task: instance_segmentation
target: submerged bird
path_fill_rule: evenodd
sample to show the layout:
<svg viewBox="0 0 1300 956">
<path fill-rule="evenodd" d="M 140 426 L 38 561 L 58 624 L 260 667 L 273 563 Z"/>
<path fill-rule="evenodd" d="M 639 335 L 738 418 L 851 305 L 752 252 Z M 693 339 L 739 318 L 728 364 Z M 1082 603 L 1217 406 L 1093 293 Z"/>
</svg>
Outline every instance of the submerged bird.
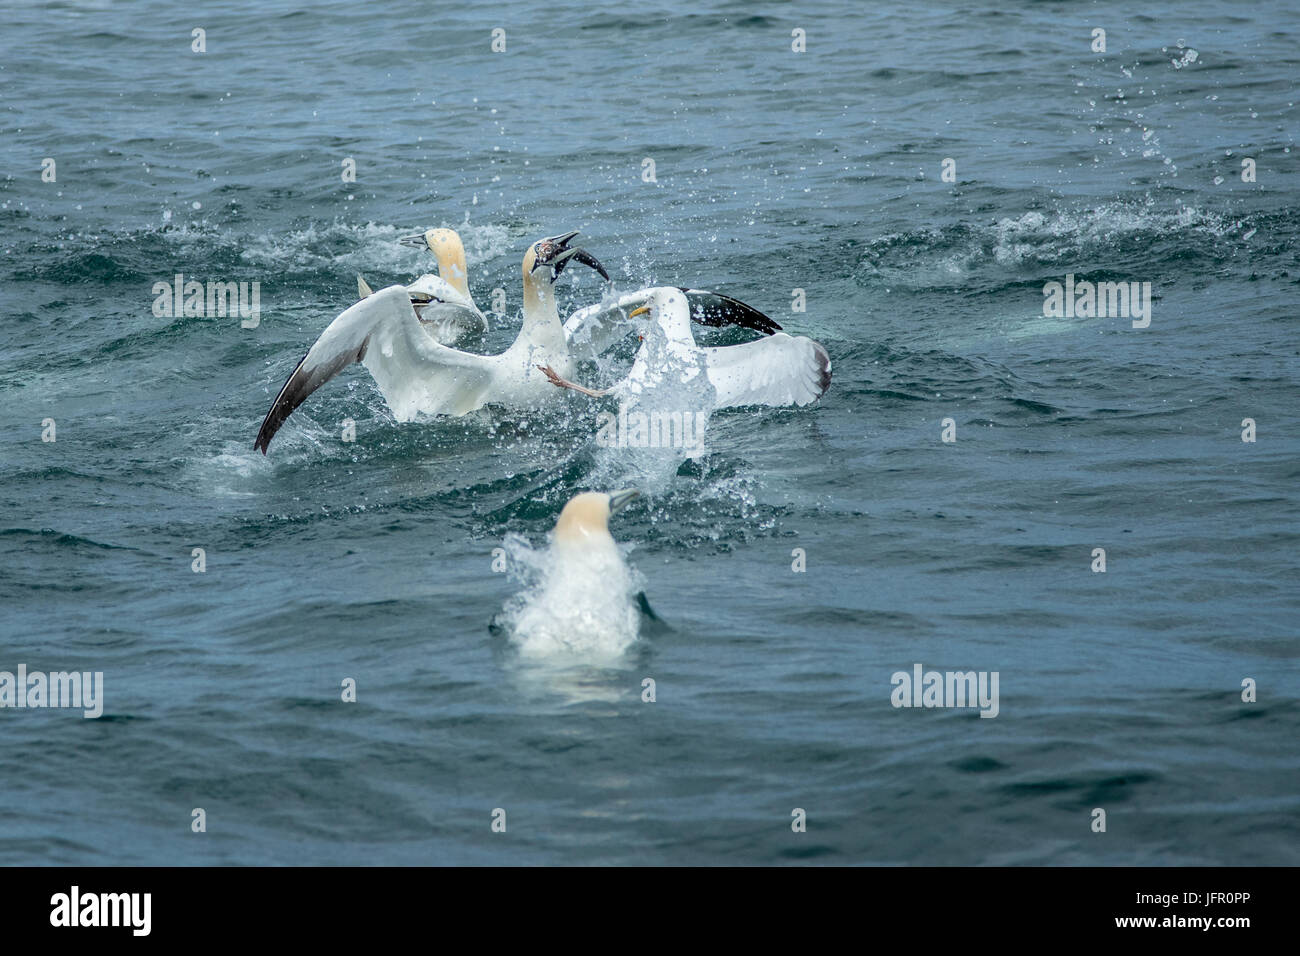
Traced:
<svg viewBox="0 0 1300 956">
<path fill-rule="evenodd" d="M 610 395 L 621 399 L 644 398 L 659 391 L 707 388 L 712 408 L 754 405 L 782 406 L 811 404 L 827 391 L 831 381 L 831 362 L 823 346 L 811 339 L 779 332 L 739 345 L 702 348 L 696 344 L 691 328 L 692 317 L 684 289 L 660 287 L 644 291 L 649 303 L 632 310 L 628 318 L 649 313 L 651 321 L 627 377 L 607 389 L 594 390 L 575 384 L 551 366 L 541 369 L 554 385 L 595 397 Z"/>
<path fill-rule="evenodd" d="M 487 318 L 474 302 L 468 287 L 465 253 L 462 241 L 453 229 L 440 228 L 401 238 L 399 243 L 426 248 L 435 255 L 440 273 L 422 275 L 406 287 L 412 306 L 425 329 L 440 343 L 452 344 L 469 334 L 481 333 L 487 329 Z M 372 287 L 358 274 L 358 294 L 363 299 L 373 294 Z"/>
<path fill-rule="evenodd" d="M 536 658 L 579 655 L 584 663 L 608 662 L 619 657 L 638 637 L 644 597 L 638 593 L 636 574 L 629 568 L 608 528 L 608 519 L 640 494 L 635 488 L 609 494 L 589 492 L 577 495 L 564 506 L 554 528 L 548 551 L 531 556 L 537 577 L 531 586 L 508 603 L 500 620 L 523 656 Z"/>
<path fill-rule="evenodd" d="M 369 295 L 339 315 L 320 336 L 289 377 L 265 417 L 253 447 L 264 453 L 283 422 L 310 394 L 353 362 L 362 362 L 372 374 L 397 421 L 408 421 L 419 413 L 464 415 L 489 403 L 531 408 L 553 400 L 554 392 L 537 366 L 546 365 L 567 372 L 572 365 L 554 294 L 554 284 L 571 259 L 588 266 L 609 280 L 603 265 L 583 249 L 569 246 L 577 231 L 534 242 L 522 259 L 523 325 L 515 341 L 503 354 L 483 355 L 453 349 L 436 341 L 423 327 L 407 288 L 392 286 Z"/>
</svg>

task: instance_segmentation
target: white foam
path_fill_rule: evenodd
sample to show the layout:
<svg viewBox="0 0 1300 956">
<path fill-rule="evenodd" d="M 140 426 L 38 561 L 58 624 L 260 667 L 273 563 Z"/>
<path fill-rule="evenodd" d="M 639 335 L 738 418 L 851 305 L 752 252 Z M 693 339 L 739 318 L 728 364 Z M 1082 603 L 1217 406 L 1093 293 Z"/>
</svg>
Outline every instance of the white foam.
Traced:
<svg viewBox="0 0 1300 956">
<path fill-rule="evenodd" d="M 509 572 L 525 582 L 525 589 L 508 601 L 501 619 L 522 659 L 604 665 L 620 662 L 638 638 L 641 614 L 634 597 L 641 588 L 639 575 L 629 567 L 618 549 L 558 548 L 533 549 L 521 536 L 510 535 L 505 542 Z"/>
<path fill-rule="evenodd" d="M 433 226 L 419 223 L 403 226 L 374 223 L 354 224 L 336 220 L 326 225 L 248 238 L 244 243 L 240 257 L 254 265 L 271 268 L 323 269 L 336 272 L 351 282 L 351 272 L 369 270 L 413 275 L 436 271 L 433 257 L 425 250 L 403 246 L 397 241 L 402 237 Z M 467 220 L 455 227 L 465 245 L 471 278 L 485 275 L 486 265 L 512 249 L 516 243 L 508 228 L 492 224 L 472 225 Z"/>
<path fill-rule="evenodd" d="M 1118 242 L 1135 238 L 1198 235 L 1218 238 L 1233 234 L 1240 228 L 1240 222 L 1211 211 L 1188 205 L 1160 208 L 1150 201 L 1140 204 L 1111 202 L 1080 209 L 1064 209 L 1047 213 L 1032 211 L 975 226 L 956 240 L 934 229 L 921 233 L 897 233 L 883 236 L 872 244 L 887 250 L 879 262 L 864 261 L 864 269 L 888 286 L 915 289 L 960 286 L 991 266 L 1006 270 L 1035 269 L 1060 263 L 1062 276 L 1074 264 L 1108 250 Z M 917 238 L 923 238 L 927 248 L 915 248 Z"/>
</svg>

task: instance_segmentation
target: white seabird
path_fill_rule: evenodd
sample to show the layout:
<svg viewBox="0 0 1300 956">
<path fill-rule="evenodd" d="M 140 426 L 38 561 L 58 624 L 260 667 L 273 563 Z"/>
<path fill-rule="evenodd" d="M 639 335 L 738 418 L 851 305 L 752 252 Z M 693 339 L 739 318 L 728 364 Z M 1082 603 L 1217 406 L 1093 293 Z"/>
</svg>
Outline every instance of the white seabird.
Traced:
<svg viewBox="0 0 1300 956">
<path fill-rule="evenodd" d="M 590 492 L 578 494 L 564 506 L 551 535 L 549 549 L 532 560 L 537 576 L 533 585 L 507 603 L 503 620 L 522 655 L 533 658 L 580 658 L 584 664 L 609 662 L 621 656 L 638 636 L 641 613 L 637 598 L 637 576 L 628 566 L 608 528 L 608 519 L 640 494 L 635 488 L 611 493 Z"/>
<path fill-rule="evenodd" d="M 440 343 L 451 345 L 467 335 L 481 333 L 488 328 L 487 318 L 474 302 L 468 286 L 466 259 L 462 241 L 454 229 L 438 228 L 397 240 L 402 244 L 426 248 L 433 253 L 438 264 L 438 274 L 423 274 L 406 287 L 417 316 L 427 331 Z M 363 298 L 373 294 L 372 288 L 358 275 L 358 294 Z"/>
<path fill-rule="evenodd" d="M 325 330 L 285 383 L 262 423 L 254 447 L 264 453 L 283 422 L 310 394 L 353 362 L 362 362 L 373 375 L 397 421 L 409 421 L 418 414 L 464 415 L 489 403 L 530 409 L 556 401 L 558 396 L 535 366 L 547 366 L 559 375 L 570 375 L 574 359 L 593 358 L 630 330 L 628 324 L 611 320 L 650 300 L 651 288 L 632 293 L 574 311 L 565 325 L 560 324 L 552 286 L 571 258 L 610 278 L 599 262 L 582 248 L 568 248 L 577 231 L 535 242 L 523 260 L 523 326 L 512 347 L 500 355 L 485 356 L 453 349 L 437 342 L 419 320 L 421 307 L 408 287 L 394 286 L 375 293 L 359 278 L 362 300 L 338 316 Z M 692 300 L 691 320 L 710 325 L 739 325 L 768 334 L 781 327 L 762 313 L 730 297 L 701 290 L 676 289 Z"/>
<path fill-rule="evenodd" d="M 458 233 L 454 230 L 447 228 L 434 228 L 414 235 L 402 237 L 397 241 L 401 244 L 417 248 L 427 248 L 434 256 L 438 264 L 440 277 L 467 299 L 472 299 L 468 286 L 468 277 L 466 259 L 463 243 Z"/>
<path fill-rule="evenodd" d="M 810 404 L 824 394 L 831 382 L 831 360 L 823 347 L 812 339 L 775 332 L 763 338 L 737 345 L 703 348 L 696 344 L 691 328 L 692 318 L 686 290 L 672 287 L 659 287 L 639 292 L 649 303 L 632 310 L 628 317 L 649 313 L 651 321 L 627 377 L 607 389 L 593 390 L 574 384 L 555 368 L 542 368 L 553 384 L 594 397 L 611 396 L 626 400 L 645 396 L 662 389 L 695 388 L 708 383 L 713 408 L 755 405 L 782 406 Z"/>
<path fill-rule="evenodd" d="M 272 438 L 290 414 L 314 391 L 353 362 L 361 362 L 370 371 L 397 421 L 409 421 L 418 414 L 464 415 L 489 403 L 529 409 L 553 401 L 554 391 L 537 365 L 546 365 L 567 374 L 573 368 L 554 295 L 554 284 L 570 260 L 578 261 L 609 278 L 603 266 L 584 249 L 568 247 L 577 231 L 535 242 L 522 258 L 523 325 L 513 344 L 503 354 L 483 355 L 456 350 L 440 343 L 423 327 L 408 288 L 395 285 L 370 294 L 339 315 L 323 332 L 286 381 L 264 419 L 254 446 L 265 454 Z"/>
<path fill-rule="evenodd" d="M 601 354 L 629 333 L 630 328 L 623 320 L 629 317 L 632 310 L 648 304 L 657 287 L 649 287 L 576 310 L 565 322 L 564 327 L 571 354 L 580 359 L 589 359 Z M 687 298 L 690 321 L 713 327 L 734 325 L 769 335 L 781 331 L 782 327 L 764 313 L 730 296 L 705 290 L 681 287 L 675 289 Z"/>
</svg>

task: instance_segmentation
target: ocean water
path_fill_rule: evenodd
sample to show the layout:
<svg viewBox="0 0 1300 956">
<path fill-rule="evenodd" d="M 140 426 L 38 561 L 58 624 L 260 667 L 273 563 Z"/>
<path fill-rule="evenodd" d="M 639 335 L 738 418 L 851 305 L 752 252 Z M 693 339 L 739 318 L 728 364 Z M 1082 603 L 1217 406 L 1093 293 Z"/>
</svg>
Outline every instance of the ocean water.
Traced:
<svg viewBox="0 0 1300 956">
<path fill-rule="evenodd" d="M 1284 2 L 913 4 L 699 2 L 492 4 L 221 2 L 195 7 L 101 2 L 8 3 L 0 39 L 0 670 L 103 672 L 105 712 L 0 708 L 0 863 L 15 864 L 1300 864 L 1297 355 L 1300 234 L 1297 153 L 1300 10 Z M 430 258 L 394 240 L 442 224 L 463 234 L 475 298 L 508 297 L 483 347 L 504 348 L 518 327 L 518 262 L 530 241 L 576 228 L 624 291 L 660 282 L 734 294 L 827 347 L 835 381 L 815 406 L 715 412 L 704 455 L 643 474 L 645 494 L 610 524 L 654 614 L 617 663 L 524 659 L 491 624 L 529 583 L 493 569 L 493 548 L 540 553 L 561 506 L 578 490 L 611 489 L 641 467 L 594 443 L 596 405 L 574 394 L 544 416 L 493 412 L 396 424 L 366 371 L 355 366 L 308 399 L 262 457 L 251 448 L 260 420 L 295 361 L 354 296 L 358 271 L 377 288 L 429 270 Z M 999 673 L 999 713 L 892 706 L 892 675 L 914 668 Z M 1151 283 L 1150 327 L 1119 317 L 1044 317 L 1044 285 L 1067 277 Z M 153 283 L 191 279 L 260 283 L 260 321 L 155 315 Z M 597 299 L 598 277 L 575 266 L 558 286 L 566 310 Z M 706 342 L 744 341 L 737 331 L 702 331 Z M 627 350 L 586 376 L 610 379 Z"/>
</svg>

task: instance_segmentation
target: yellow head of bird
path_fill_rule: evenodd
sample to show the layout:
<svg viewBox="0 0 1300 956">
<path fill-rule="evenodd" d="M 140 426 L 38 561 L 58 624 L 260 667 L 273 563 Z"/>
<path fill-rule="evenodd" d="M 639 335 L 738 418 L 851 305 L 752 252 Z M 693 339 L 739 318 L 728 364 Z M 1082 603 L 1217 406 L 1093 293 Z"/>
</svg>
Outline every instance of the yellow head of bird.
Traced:
<svg viewBox="0 0 1300 956">
<path fill-rule="evenodd" d="M 570 500 L 562 510 L 554 530 L 554 541 L 563 544 L 574 544 L 604 542 L 613 542 L 608 527 L 608 519 L 640 494 L 636 489 L 625 489 L 614 493 L 588 492 L 579 494 Z"/>
</svg>

